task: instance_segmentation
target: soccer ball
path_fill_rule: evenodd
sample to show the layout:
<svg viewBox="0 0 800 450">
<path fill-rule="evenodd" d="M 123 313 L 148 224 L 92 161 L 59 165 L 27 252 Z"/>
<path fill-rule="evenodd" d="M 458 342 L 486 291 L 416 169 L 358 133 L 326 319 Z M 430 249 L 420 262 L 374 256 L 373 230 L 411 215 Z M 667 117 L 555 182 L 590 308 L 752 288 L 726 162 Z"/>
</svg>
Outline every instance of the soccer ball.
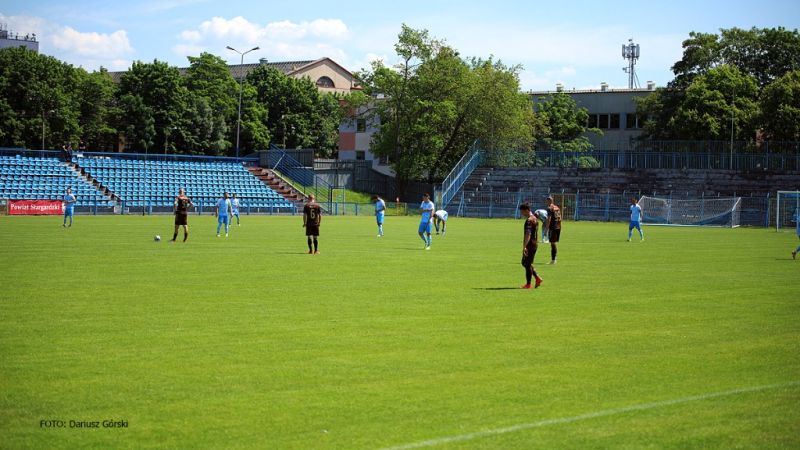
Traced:
<svg viewBox="0 0 800 450">
<path fill-rule="evenodd" d="M 161 237 L 157 235 L 155 236 L 154 237 L 154 241 L 159 242 L 161 239 Z"/>
</svg>

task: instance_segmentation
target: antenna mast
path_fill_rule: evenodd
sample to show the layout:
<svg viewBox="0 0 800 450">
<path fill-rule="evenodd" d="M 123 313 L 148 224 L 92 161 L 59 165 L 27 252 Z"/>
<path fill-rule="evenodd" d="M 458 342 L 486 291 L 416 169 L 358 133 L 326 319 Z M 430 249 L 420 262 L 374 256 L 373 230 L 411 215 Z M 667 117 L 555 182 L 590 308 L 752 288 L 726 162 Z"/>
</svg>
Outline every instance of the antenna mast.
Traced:
<svg viewBox="0 0 800 450">
<path fill-rule="evenodd" d="M 633 44 L 632 39 L 628 39 L 629 45 L 622 44 L 622 57 L 628 61 L 628 67 L 623 68 L 623 71 L 629 74 L 628 87 L 630 89 L 638 88 L 640 87 L 638 78 L 635 72 L 635 65 L 640 55 L 640 48 L 639 44 Z"/>
</svg>

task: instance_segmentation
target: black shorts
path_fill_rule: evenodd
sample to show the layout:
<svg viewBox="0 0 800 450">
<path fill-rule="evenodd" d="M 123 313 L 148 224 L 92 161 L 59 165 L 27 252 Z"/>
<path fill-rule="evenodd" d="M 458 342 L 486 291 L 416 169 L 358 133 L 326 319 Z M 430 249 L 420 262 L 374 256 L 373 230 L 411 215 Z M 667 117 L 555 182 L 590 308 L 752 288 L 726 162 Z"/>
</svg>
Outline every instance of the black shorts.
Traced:
<svg viewBox="0 0 800 450">
<path fill-rule="evenodd" d="M 183 225 L 188 225 L 188 213 L 186 212 L 176 212 L 175 215 L 175 224 L 176 226 Z"/>
<path fill-rule="evenodd" d="M 528 247 L 528 252 L 527 257 L 523 251 L 523 253 L 521 263 L 524 267 L 531 266 L 533 263 L 534 259 L 538 246 L 533 246 L 535 247 Z"/>
<path fill-rule="evenodd" d="M 306 236 L 319 236 L 319 226 L 306 225 Z"/>
<path fill-rule="evenodd" d="M 559 241 L 561 229 L 557 229 L 553 229 L 549 230 L 549 242 L 552 243 L 558 243 Z"/>
</svg>

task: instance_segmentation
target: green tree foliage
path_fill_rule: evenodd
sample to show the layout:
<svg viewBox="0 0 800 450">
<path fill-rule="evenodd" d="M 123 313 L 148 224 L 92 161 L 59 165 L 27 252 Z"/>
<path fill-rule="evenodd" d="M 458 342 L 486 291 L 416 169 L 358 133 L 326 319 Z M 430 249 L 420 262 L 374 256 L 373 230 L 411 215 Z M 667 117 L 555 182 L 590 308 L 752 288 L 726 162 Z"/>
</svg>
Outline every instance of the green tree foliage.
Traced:
<svg viewBox="0 0 800 450">
<path fill-rule="evenodd" d="M 53 58 L 22 47 L 11 47 L 0 50 L 0 132 L 0 146 L 35 148 L 42 148 L 42 134 L 44 126 L 45 148 L 60 148 L 62 144 L 71 140 L 76 142 L 81 133 L 79 121 L 80 109 L 78 94 L 79 76 L 76 69 Z"/>
<path fill-rule="evenodd" d="M 695 77 L 703 75 L 713 68 L 728 65 L 735 67 L 745 74 L 754 77 L 757 81 L 758 86 L 762 88 L 791 71 L 800 70 L 800 34 L 797 29 L 789 31 L 782 27 L 770 29 L 758 29 L 754 27 L 750 31 L 737 28 L 721 29 L 719 35 L 713 34 L 690 32 L 690 38 L 683 42 L 684 57 L 671 68 L 676 76 L 672 87 L 685 88 L 691 85 Z"/>
<path fill-rule="evenodd" d="M 188 57 L 190 65 L 183 80 L 184 85 L 194 98 L 190 101 L 194 107 L 187 109 L 187 114 L 184 118 L 186 128 L 176 130 L 186 145 L 185 152 L 196 154 L 223 155 L 235 142 L 235 128 L 238 112 L 238 84 L 231 74 L 226 62 L 219 57 L 208 53 L 202 53 L 200 57 Z M 181 142 L 175 139 L 176 144 Z"/>
<path fill-rule="evenodd" d="M 105 69 L 101 67 L 100 71 L 89 73 L 82 69 L 77 69 L 79 81 L 78 89 L 80 109 L 79 120 L 82 130 L 81 137 L 86 143 L 89 151 L 114 151 L 118 133 L 113 122 L 120 112 L 116 103 L 116 88 L 110 75 Z"/>
<path fill-rule="evenodd" d="M 590 151 L 592 146 L 587 137 L 582 134 L 587 131 L 594 132 L 602 137 L 603 133 L 599 128 L 587 128 L 589 116 L 586 108 L 578 108 L 574 100 L 567 93 L 561 92 L 549 96 L 549 100 L 542 97 L 537 105 L 538 109 L 537 114 L 545 124 L 549 132 L 544 138 L 545 143 L 553 150 L 577 153 L 574 158 L 565 159 L 563 163 L 568 166 L 573 166 L 577 164 L 582 167 L 596 166 L 596 161 L 592 158 L 581 157 L 578 153 Z"/>
<path fill-rule="evenodd" d="M 461 58 L 458 52 L 443 41 L 431 38 L 426 30 L 415 30 L 403 25 L 395 48 L 400 62 L 389 68 L 381 61 L 373 61 L 371 70 L 358 72 L 356 76 L 366 95 L 355 94 L 348 97 L 345 102 L 357 112 L 355 118 L 364 118 L 379 130 L 373 136 L 371 150 L 376 156 L 388 157 L 399 180 L 435 180 L 441 178 L 465 152 L 475 139 L 490 136 L 500 139 L 529 139 L 537 130 L 541 132 L 546 127 L 534 118 L 530 102 L 519 90 L 518 74 L 520 66 L 508 67 L 497 61 L 474 58 L 467 60 Z"/>
<path fill-rule="evenodd" d="M 770 139 L 786 141 L 800 141 L 800 71 L 794 71 L 788 73 L 762 90 L 759 100 L 760 112 L 758 123 L 765 136 Z"/>
<path fill-rule="evenodd" d="M 719 34 L 690 32 L 690 38 L 683 42 L 683 58 L 671 67 L 676 77 L 666 88 L 660 88 L 643 99 L 637 99 L 637 114 L 643 126 L 642 139 L 670 139 L 681 140 L 704 139 L 727 140 L 734 129 L 734 139 L 754 140 L 760 127 L 764 137 L 768 139 L 786 135 L 783 131 L 791 128 L 792 124 L 780 124 L 776 121 L 792 116 L 773 113 L 782 109 L 777 100 L 791 103 L 791 98 L 771 90 L 769 96 L 759 98 L 759 90 L 765 90 L 789 72 L 800 70 L 800 35 L 796 29 L 791 31 L 781 27 L 770 29 L 721 29 Z M 771 117 L 758 109 L 766 105 Z"/>
<path fill-rule="evenodd" d="M 243 98 L 242 136 L 254 145 L 249 151 L 267 148 L 270 141 L 277 143 L 288 148 L 314 148 L 317 152 L 316 157 L 333 157 L 338 149 L 339 101 L 333 94 L 320 92 L 313 81 L 308 76 L 299 79 L 287 76 L 274 68 L 266 66 L 259 66 L 248 74 L 245 80 L 245 91 L 246 103 Z M 248 87 L 252 87 L 254 92 L 248 93 Z"/>
<path fill-rule="evenodd" d="M 567 93 L 561 92 L 549 96 L 549 99 L 541 98 L 542 101 L 537 105 L 538 109 L 537 113 L 542 119 L 549 129 L 550 133 L 547 137 L 556 140 L 560 140 L 567 141 L 577 139 L 587 130 L 602 135 L 602 131 L 595 128 L 587 129 L 587 125 L 589 117 L 586 108 L 577 108 L 574 100 Z"/>
<path fill-rule="evenodd" d="M 695 77 L 692 84 L 682 92 L 667 88 L 662 88 L 644 98 L 637 98 L 637 113 L 644 122 L 644 135 L 650 138 L 677 140 L 728 140 L 733 129 L 735 140 L 754 140 L 757 129 L 758 103 L 759 90 L 755 78 L 746 74 L 731 66 L 720 66 L 708 70 L 705 74 Z"/>
<path fill-rule="evenodd" d="M 124 130 L 126 138 L 132 143 L 131 148 L 135 151 L 143 152 L 153 147 L 156 142 L 161 143 L 167 142 L 167 134 L 175 127 L 181 129 L 187 108 L 192 106 L 189 93 L 183 86 L 179 70 L 155 59 L 153 63 L 134 62 L 130 70 L 121 76 L 119 87 L 119 99 L 122 112 L 122 119 L 126 126 Z"/>
</svg>

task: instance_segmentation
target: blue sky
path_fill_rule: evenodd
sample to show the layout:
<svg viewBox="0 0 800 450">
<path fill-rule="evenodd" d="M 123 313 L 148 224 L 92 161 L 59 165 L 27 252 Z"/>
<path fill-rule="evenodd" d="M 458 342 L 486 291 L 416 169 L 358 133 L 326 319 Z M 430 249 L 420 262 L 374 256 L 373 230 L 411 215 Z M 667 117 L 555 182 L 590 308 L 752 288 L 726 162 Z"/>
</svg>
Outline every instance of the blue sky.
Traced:
<svg viewBox="0 0 800 450">
<path fill-rule="evenodd" d="M 187 57 L 206 52 L 218 55 L 232 64 L 238 64 L 241 56 L 225 48 L 229 45 L 243 52 L 258 45 L 260 49 L 245 56 L 245 62 L 256 63 L 260 57 L 274 61 L 311 60 L 327 56 L 352 72 L 368 67 L 371 60 L 382 59 L 390 65 L 398 61 L 393 48 L 403 23 L 414 29 L 427 29 L 432 37 L 445 40 L 463 56 L 494 57 L 509 65 L 522 64 L 521 85 L 522 90 L 553 90 L 561 82 L 569 89 L 598 88 L 602 81 L 614 88 L 627 88 L 626 62 L 621 55 L 621 47 L 631 39 L 641 46 L 641 56 L 635 68 L 642 87 L 650 80 L 662 87 L 674 77 L 669 68 L 682 57 L 681 43 L 693 31 L 716 33 L 721 28 L 797 28 L 800 18 L 800 3 L 795 0 L 731 1 L 609 2 L 587 1 L 558 2 L 497 0 L 479 2 L 444 0 L 385 2 L 282 1 L 278 2 L 178 0 L 117 1 L 85 1 L 0 0 L 0 22 L 14 33 L 37 35 L 42 53 L 91 71 L 103 66 L 110 70 L 126 70 L 133 61 L 151 62 L 156 59 L 182 68 L 188 65 Z"/>
</svg>

